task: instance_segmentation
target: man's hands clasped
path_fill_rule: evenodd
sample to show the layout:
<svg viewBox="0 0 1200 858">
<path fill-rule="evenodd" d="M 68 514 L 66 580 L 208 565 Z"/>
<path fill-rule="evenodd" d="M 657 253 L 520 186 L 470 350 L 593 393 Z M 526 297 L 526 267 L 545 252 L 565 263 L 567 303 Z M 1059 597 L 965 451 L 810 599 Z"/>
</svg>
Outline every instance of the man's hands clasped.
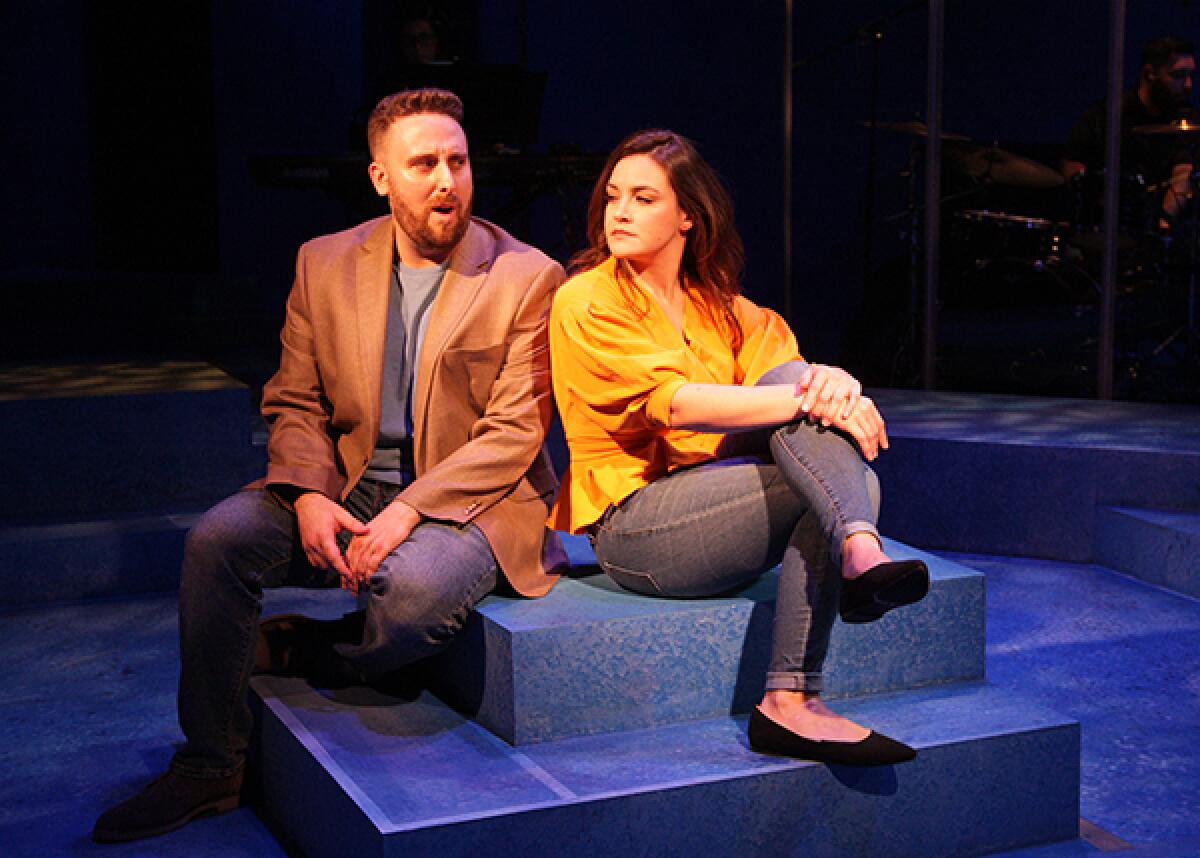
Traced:
<svg viewBox="0 0 1200 858">
<path fill-rule="evenodd" d="M 308 562 L 316 568 L 335 571 L 340 575 L 342 587 L 356 594 L 391 551 L 407 539 L 420 521 L 420 515 L 414 508 L 399 500 L 394 501 L 365 525 L 339 504 L 317 492 L 306 492 L 294 501 L 302 547 Z M 343 530 L 352 535 L 344 557 L 336 539 Z"/>
</svg>

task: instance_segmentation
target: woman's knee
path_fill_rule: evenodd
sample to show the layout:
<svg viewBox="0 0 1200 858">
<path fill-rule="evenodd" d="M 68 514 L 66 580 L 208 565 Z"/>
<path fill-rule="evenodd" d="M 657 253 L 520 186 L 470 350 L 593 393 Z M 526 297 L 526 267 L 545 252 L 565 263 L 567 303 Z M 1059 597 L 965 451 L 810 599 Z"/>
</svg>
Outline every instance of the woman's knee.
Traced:
<svg viewBox="0 0 1200 858">
<path fill-rule="evenodd" d="M 794 384 L 802 380 L 810 365 L 802 360 L 792 360 L 776 366 L 769 370 L 756 382 L 756 386 L 776 384 Z"/>
</svg>

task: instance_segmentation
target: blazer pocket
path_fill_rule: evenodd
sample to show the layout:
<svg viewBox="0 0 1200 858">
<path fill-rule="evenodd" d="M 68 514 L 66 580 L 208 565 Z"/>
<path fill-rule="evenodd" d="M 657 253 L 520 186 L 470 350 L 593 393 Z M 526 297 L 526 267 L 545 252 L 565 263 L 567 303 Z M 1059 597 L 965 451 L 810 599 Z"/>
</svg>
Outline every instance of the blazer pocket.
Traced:
<svg viewBox="0 0 1200 858">
<path fill-rule="evenodd" d="M 442 373 L 444 382 L 454 389 L 465 390 L 474 410 L 481 413 L 486 406 L 507 351 L 507 345 L 502 343 L 479 348 L 447 348 L 442 355 Z"/>
</svg>

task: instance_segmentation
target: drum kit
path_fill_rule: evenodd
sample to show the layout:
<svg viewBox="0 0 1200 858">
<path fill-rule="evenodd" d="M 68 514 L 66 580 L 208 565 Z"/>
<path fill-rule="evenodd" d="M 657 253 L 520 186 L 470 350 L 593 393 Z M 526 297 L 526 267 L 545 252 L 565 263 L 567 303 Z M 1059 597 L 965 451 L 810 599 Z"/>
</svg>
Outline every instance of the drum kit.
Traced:
<svg viewBox="0 0 1200 858">
<path fill-rule="evenodd" d="M 1043 162 L 960 134 L 941 132 L 946 195 L 937 204 L 943 219 L 940 306 L 952 314 L 957 310 L 993 312 L 1000 309 L 1060 307 L 1075 318 L 1097 317 L 1103 256 L 1103 173 L 1082 173 L 1070 179 Z M 1194 385 L 1200 358 L 1195 312 L 1197 275 L 1200 264 L 1200 216 L 1192 204 L 1171 228 L 1161 221 L 1161 202 L 1167 186 L 1146 182 L 1140 174 L 1121 177 L 1118 219 L 1118 348 L 1126 395 L 1158 395 L 1161 391 L 1133 390 L 1150 376 L 1184 367 Z M 887 220 L 909 220 L 915 285 L 920 211 L 915 192 L 916 153 L 929 130 L 919 120 L 874 123 L 876 128 L 913 137 L 907 173 L 910 178 L 909 208 Z M 1171 135 L 1194 150 L 1200 142 L 1200 125 L 1184 120 L 1136 127 L 1131 132 L 1148 136 Z M 1091 337 L 1076 350 L 1075 363 L 1088 361 L 1096 341 Z"/>
</svg>

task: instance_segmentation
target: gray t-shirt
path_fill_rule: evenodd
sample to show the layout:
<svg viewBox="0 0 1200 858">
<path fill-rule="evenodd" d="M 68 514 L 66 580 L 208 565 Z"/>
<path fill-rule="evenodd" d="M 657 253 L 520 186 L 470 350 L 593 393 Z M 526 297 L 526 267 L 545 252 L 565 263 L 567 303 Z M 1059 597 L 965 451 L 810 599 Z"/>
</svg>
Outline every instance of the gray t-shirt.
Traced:
<svg viewBox="0 0 1200 858">
<path fill-rule="evenodd" d="M 446 270 L 446 264 L 412 269 L 395 260 L 389 294 L 388 312 L 381 394 L 381 422 L 375 448 L 365 476 L 375 480 L 403 485 L 413 479 L 413 464 L 411 460 L 411 443 L 412 429 L 411 398 L 417 359 L 427 326 L 430 307 L 435 299 Z"/>
</svg>

